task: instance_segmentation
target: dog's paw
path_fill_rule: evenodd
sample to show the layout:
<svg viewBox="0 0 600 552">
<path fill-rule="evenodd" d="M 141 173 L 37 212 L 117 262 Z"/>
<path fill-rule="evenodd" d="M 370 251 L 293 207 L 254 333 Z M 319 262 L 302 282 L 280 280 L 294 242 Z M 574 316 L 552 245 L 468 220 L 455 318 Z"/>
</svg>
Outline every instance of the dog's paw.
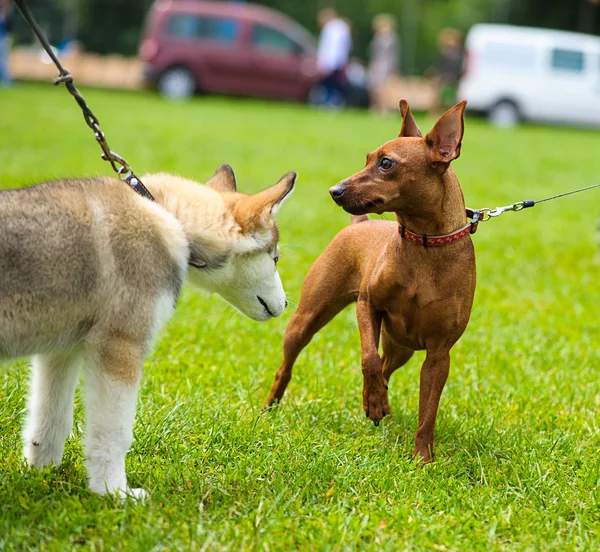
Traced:
<svg viewBox="0 0 600 552">
<path fill-rule="evenodd" d="M 387 392 L 384 389 L 383 392 L 375 393 L 365 393 L 363 397 L 363 408 L 367 418 L 373 421 L 375 426 L 379 426 L 380 421 L 386 416 L 391 414 L 391 409 L 388 402 Z"/>
<path fill-rule="evenodd" d="M 33 439 L 29 439 L 25 443 L 23 451 L 23 455 L 28 464 L 36 468 L 41 469 L 47 466 L 57 466 L 61 464 L 63 453 L 63 448 L 64 447 L 41 442 Z"/>
<path fill-rule="evenodd" d="M 415 462 L 422 464 L 427 464 L 433 461 L 433 454 L 429 447 L 423 448 L 416 447 L 413 453 L 412 458 Z"/>
<path fill-rule="evenodd" d="M 415 441 L 415 449 L 413 453 L 413 460 L 424 464 L 432 461 L 434 457 L 433 448 L 433 433 L 425 434 L 420 433 L 418 430 Z"/>
<path fill-rule="evenodd" d="M 279 400 L 270 398 L 265 401 L 265 402 L 260 410 L 261 413 L 267 412 L 273 410 L 277 407 L 278 407 L 280 403 Z"/>
<path fill-rule="evenodd" d="M 128 500 L 128 498 L 132 499 L 137 502 L 142 502 L 146 501 L 149 497 L 149 493 L 141 488 L 128 488 L 124 491 L 119 489 L 119 494 L 122 501 Z"/>
</svg>

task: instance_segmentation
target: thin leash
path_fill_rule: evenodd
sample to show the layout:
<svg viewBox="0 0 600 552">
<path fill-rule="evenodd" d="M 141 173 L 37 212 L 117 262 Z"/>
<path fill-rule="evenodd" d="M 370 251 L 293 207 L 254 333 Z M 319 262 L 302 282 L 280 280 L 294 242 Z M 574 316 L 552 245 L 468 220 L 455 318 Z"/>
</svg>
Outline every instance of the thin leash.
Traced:
<svg viewBox="0 0 600 552">
<path fill-rule="evenodd" d="M 152 194 L 135 174 L 125 159 L 110 149 L 104 133 L 101 131 L 99 121 L 88 106 L 83 97 L 74 84 L 74 80 L 70 72 L 64 68 L 55 54 L 41 28 L 33 16 L 25 0 L 14 0 L 14 3 L 48 55 L 58 69 L 59 73 L 52 81 L 54 85 L 64 84 L 81 109 L 86 123 L 92 130 L 96 139 L 102 150 L 102 159 L 108 161 L 115 172 L 133 190 L 141 196 L 152 201 L 156 201 Z M 191 255 L 187 263 L 198 268 L 204 268 L 208 266 L 206 262 Z"/>
<path fill-rule="evenodd" d="M 592 185 L 562 193 L 538 200 L 526 200 L 514 203 L 514 204 L 502 207 L 498 207 L 494 209 L 484 208 L 477 210 L 473 210 L 467 209 L 467 213 L 470 219 L 471 218 L 470 213 L 479 213 L 478 219 L 483 222 L 499 216 L 505 212 L 510 211 L 520 211 L 524 209 L 533 207 L 538 204 L 567 196 L 600 187 L 600 183 Z"/>
</svg>

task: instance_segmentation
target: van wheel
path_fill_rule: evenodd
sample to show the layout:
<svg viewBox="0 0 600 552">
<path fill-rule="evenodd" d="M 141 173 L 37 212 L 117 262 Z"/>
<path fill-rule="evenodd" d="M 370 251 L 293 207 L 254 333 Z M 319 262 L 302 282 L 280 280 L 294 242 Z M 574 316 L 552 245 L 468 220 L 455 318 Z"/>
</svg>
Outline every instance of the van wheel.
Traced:
<svg viewBox="0 0 600 552">
<path fill-rule="evenodd" d="M 500 128 L 511 128 L 518 125 L 521 119 L 519 111 L 516 105 L 512 101 L 504 100 L 499 102 L 491 108 L 488 114 L 488 118 L 493 125 Z"/>
<path fill-rule="evenodd" d="M 195 78 L 191 71 L 184 67 L 173 67 L 165 71 L 160 77 L 158 81 L 158 92 L 164 97 L 171 100 L 184 100 L 193 96 L 197 86 Z"/>
</svg>

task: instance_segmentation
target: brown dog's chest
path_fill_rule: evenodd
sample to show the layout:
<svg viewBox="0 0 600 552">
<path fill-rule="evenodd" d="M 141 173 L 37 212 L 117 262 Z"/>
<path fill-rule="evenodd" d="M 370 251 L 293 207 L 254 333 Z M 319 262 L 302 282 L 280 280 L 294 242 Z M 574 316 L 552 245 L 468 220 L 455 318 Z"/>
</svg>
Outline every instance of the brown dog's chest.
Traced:
<svg viewBox="0 0 600 552">
<path fill-rule="evenodd" d="M 409 243 L 412 255 L 406 255 L 408 247 L 400 248 L 404 255 L 391 255 L 376 265 L 365 289 L 370 303 L 382 314 L 383 328 L 396 344 L 414 350 L 422 350 L 438 344 L 452 344 L 458 340 L 466 328 L 469 319 L 475 288 L 475 259 L 471 241 L 448 247 L 455 251 L 417 250 Z"/>
</svg>

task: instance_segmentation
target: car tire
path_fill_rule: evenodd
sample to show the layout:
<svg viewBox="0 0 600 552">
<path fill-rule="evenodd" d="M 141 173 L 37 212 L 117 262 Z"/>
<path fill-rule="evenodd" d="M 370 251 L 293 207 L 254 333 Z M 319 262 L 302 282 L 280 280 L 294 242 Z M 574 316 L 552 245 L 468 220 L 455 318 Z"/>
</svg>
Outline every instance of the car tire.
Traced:
<svg viewBox="0 0 600 552">
<path fill-rule="evenodd" d="M 192 72 L 185 67 L 180 66 L 170 68 L 162 73 L 158 80 L 157 87 L 160 94 L 165 98 L 171 100 L 185 100 L 191 98 L 194 94 L 197 88 L 197 82 Z"/>
<path fill-rule="evenodd" d="M 499 128 L 512 128 L 518 125 L 521 121 L 521 116 L 518 108 L 516 104 L 509 100 L 502 100 L 493 106 L 488 113 L 488 119 L 493 125 Z"/>
</svg>

